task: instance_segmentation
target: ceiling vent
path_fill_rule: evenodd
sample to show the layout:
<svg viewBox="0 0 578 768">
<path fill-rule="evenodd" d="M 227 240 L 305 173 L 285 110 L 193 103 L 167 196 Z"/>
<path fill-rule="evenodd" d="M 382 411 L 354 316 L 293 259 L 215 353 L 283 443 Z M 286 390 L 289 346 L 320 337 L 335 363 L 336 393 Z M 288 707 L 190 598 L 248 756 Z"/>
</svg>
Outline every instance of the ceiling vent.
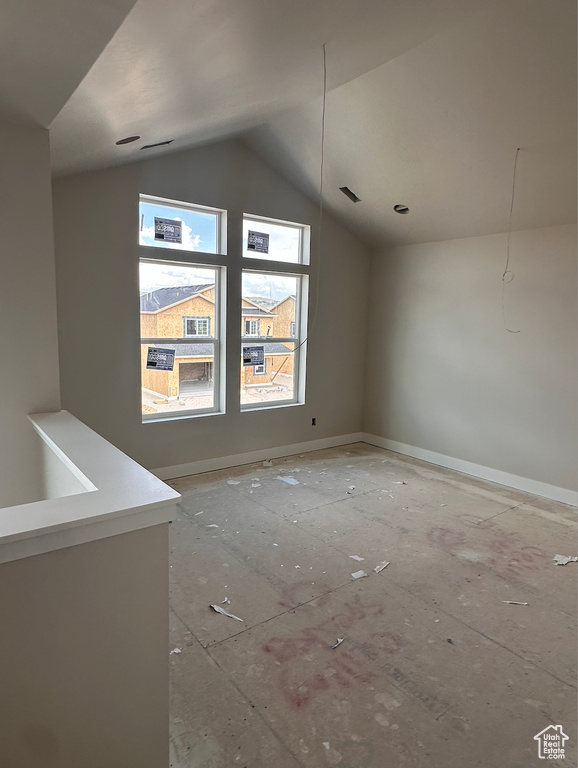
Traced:
<svg viewBox="0 0 578 768">
<path fill-rule="evenodd" d="M 171 140 L 167 140 L 155 143 L 145 145 L 140 149 L 143 150 L 149 149 L 153 148 L 167 145 L 173 142 L 174 141 L 172 138 Z"/>
<path fill-rule="evenodd" d="M 360 202 L 360 198 L 351 191 L 347 186 L 344 186 L 339 188 L 351 201 L 355 203 Z"/>
<path fill-rule="evenodd" d="M 140 136 L 136 135 L 134 136 L 130 136 L 116 141 L 116 145 L 123 145 L 132 143 L 140 139 Z"/>
</svg>

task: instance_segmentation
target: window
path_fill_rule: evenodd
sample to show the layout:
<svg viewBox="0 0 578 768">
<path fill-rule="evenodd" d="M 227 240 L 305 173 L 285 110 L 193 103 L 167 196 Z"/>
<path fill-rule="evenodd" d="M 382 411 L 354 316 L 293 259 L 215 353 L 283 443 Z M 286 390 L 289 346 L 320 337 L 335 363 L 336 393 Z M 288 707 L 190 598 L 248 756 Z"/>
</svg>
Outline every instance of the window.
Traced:
<svg viewBox="0 0 578 768">
<path fill-rule="evenodd" d="M 140 295 L 142 419 L 146 421 L 221 412 L 224 405 L 224 388 L 221 381 L 224 370 L 224 345 L 220 334 L 223 327 L 222 300 L 225 266 L 203 263 L 203 253 L 196 254 L 190 251 L 203 247 L 214 255 L 221 246 L 220 233 L 224 212 L 187 206 L 171 201 L 158 201 L 148 197 L 140 199 Z M 168 233 L 168 239 L 163 242 L 164 251 L 151 249 L 159 244 L 151 238 L 150 222 L 155 220 L 158 232 Z M 171 238 L 180 238 L 182 242 L 174 243 Z M 186 254 L 176 253 L 180 250 L 188 250 Z M 171 222 L 181 223 L 173 228 Z"/>
<path fill-rule="evenodd" d="M 267 260 L 267 265 L 249 267 L 247 262 L 242 274 L 242 295 L 241 410 L 304 403 L 305 393 L 306 332 L 309 269 L 307 248 L 309 228 L 303 225 L 273 221 L 245 215 L 243 253 L 246 258 Z"/>
<path fill-rule="evenodd" d="M 260 320 L 244 320 L 244 336 L 260 336 Z"/>
<path fill-rule="evenodd" d="M 151 246 L 176 250 L 196 251 L 213 254 L 220 253 L 221 211 L 168 200 L 141 195 L 139 209 L 139 243 L 143 246 Z"/>
<path fill-rule="evenodd" d="M 201 336 L 205 337 L 210 336 L 210 327 L 211 317 L 183 317 L 184 324 L 184 337 L 197 336 Z"/>
<path fill-rule="evenodd" d="M 295 223 L 270 220 L 261 217 L 245 215 L 243 222 L 243 257 L 271 261 L 298 264 L 309 264 L 309 228 Z"/>
</svg>

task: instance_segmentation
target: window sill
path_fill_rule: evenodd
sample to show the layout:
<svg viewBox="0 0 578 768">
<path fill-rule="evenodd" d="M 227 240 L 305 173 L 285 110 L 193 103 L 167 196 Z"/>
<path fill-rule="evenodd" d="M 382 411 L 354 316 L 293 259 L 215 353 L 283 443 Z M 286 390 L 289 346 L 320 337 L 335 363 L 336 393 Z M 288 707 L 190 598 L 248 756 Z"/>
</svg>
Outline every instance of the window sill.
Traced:
<svg viewBox="0 0 578 768">
<path fill-rule="evenodd" d="M 225 415 L 225 411 L 208 411 L 210 412 L 194 413 L 189 412 L 187 413 L 180 413 L 174 416 L 169 416 L 165 414 L 160 414 L 146 419 L 142 419 L 142 425 L 153 423 L 180 421 L 190 419 L 194 419 L 204 417 L 208 417 L 221 416 Z"/>
<path fill-rule="evenodd" d="M 241 406 L 241 413 L 276 409 L 293 407 L 298 406 L 303 406 L 306 404 L 302 402 L 283 401 L 273 404 L 267 404 L 259 405 Z"/>
</svg>

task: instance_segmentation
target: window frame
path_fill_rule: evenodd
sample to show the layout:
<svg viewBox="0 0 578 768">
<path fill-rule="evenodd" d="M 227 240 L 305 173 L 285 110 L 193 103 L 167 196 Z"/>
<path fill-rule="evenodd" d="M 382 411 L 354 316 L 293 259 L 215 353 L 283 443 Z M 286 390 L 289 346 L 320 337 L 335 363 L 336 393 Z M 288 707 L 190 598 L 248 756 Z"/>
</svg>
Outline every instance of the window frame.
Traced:
<svg viewBox="0 0 578 768">
<path fill-rule="evenodd" d="M 284 269 L 310 265 L 310 226 L 305 224 L 253 214 L 244 213 L 242 217 L 242 225 L 246 222 L 253 222 L 258 225 L 260 223 L 267 223 L 299 231 L 299 257 L 297 262 L 274 259 L 268 259 L 259 257 L 258 252 L 249 255 L 245 253 L 241 242 L 241 248 L 242 258 L 244 262 L 252 262 L 260 260 L 272 265 L 282 265 L 286 268 Z"/>
<path fill-rule="evenodd" d="M 293 356 L 293 390 L 292 397 L 278 400 L 269 400 L 260 402 L 240 403 L 240 408 L 242 412 L 282 407 L 294 405 L 300 405 L 305 403 L 305 385 L 307 342 L 307 323 L 309 292 L 309 265 L 297 264 L 286 262 L 261 262 L 251 259 L 244 262 L 241 277 L 241 285 L 245 274 L 269 275 L 297 279 L 295 299 L 295 336 L 278 337 L 274 336 L 241 336 L 241 359 L 244 346 L 254 346 L 257 339 L 264 344 L 279 343 L 291 343 L 295 346 L 291 352 Z"/>
<path fill-rule="evenodd" d="M 243 318 L 244 322 L 243 323 L 243 329 L 244 331 L 242 335 L 243 338 L 261 338 L 260 329 L 260 319 Z M 256 334 L 251 332 L 247 333 L 245 331 L 247 323 L 250 327 L 253 323 L 256 324 L 257 330 Z"/>
<path fill-rule="evenodd" d="M 212 339 L 211 328 L 211 320 L 210 316 L 183 316 L 183 338 L 197 338 Z M 207 334 L 193 333 L 187 333 L 187 324 L 189 320 L 196 321 L 198 325 L 198 321 L 206 321 L 207 325 Z"/>
<path fill-rule="evenodd" d="M 184 267 L 188 266 L 215 270 L 215 307 L 214 320 L 212 330 L 209 317 L 209 336 L 188 336 L 184 334 L 185 329 L 184 322 L 182 328 L 183 335 L 175 338 L 140 337 L 140 345 L 177 346 L 181 344 L 211 344 L 213 348 L 213 405 L 208 408 L 190 409 L 149 414 L 141 413 L 142 424 L 209 416 L 226 413 L 226 339 L 227 269 L 228 261 L 226 253 L 227 235 L 227 210 L 205 206 L 143 194 L 139 194 L 139 212 L 141 202 L 173 208 L 180 208 L 214 214 L 217 218 L 217 253 L 188 250 L 180 247 L 176 248 L 152 246 L 139 243 L 141 238 L 137 236 L 138 263 L 164 264 Z M 142 405 L 142 369 L 141 371 L 141 401 Z"/>
<path fill-rule="evenodd" d="M 167 198 L 153 196 L 144 193 L 139 195 L 139 227 L 137 233 L 137 241 L 139 249 L 157 249 L 163 251 L 201 255 L 203 254 L 213 256 L 226 254 L 226 210 Z M 215 251 L 188 250 L 178 244 L 170 245 L 151 245 L 140 243 L 140 203 L 151 204 L 160 207 L 181 209 L 198 213 L 214 215 L 216 219 L 216 232 Z"/>
</svg>

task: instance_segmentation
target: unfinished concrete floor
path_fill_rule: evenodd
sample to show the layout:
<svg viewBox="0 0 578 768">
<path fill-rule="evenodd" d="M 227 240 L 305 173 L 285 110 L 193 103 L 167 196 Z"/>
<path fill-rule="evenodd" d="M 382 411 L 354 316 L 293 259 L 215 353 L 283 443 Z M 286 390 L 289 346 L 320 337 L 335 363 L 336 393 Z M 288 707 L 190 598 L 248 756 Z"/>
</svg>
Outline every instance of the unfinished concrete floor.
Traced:
<svg viewBox="0 0 578 768">
<path fill-rule="evenodd" d="M 274 461 L 272 468 L 256 464 L 172 481 L 183 497 L 178 518 L 171 526 L 171 647 L 182 651 L 171 655 L 171 763 L 174 768 L 325 768 L 525 768 L 541 765 L 535 735 L 551 724 L 561 726 L 568 737 L 564 766 L 576 766 L 576 562 L 560 567 L 551 562 L 555 554 L 576 555 L 576 510 L 361 443 Z M 214 603 L 243 619 L 242 623 L 210 610 Z M 355 581 L 350 574 L 364 569 L 370 576 Z M 391 563 L 380 574 L 372 571 L 384 559 Z M 291 486 L 278 477 L 293 477 L 300 484 Z"/>
</svg>

